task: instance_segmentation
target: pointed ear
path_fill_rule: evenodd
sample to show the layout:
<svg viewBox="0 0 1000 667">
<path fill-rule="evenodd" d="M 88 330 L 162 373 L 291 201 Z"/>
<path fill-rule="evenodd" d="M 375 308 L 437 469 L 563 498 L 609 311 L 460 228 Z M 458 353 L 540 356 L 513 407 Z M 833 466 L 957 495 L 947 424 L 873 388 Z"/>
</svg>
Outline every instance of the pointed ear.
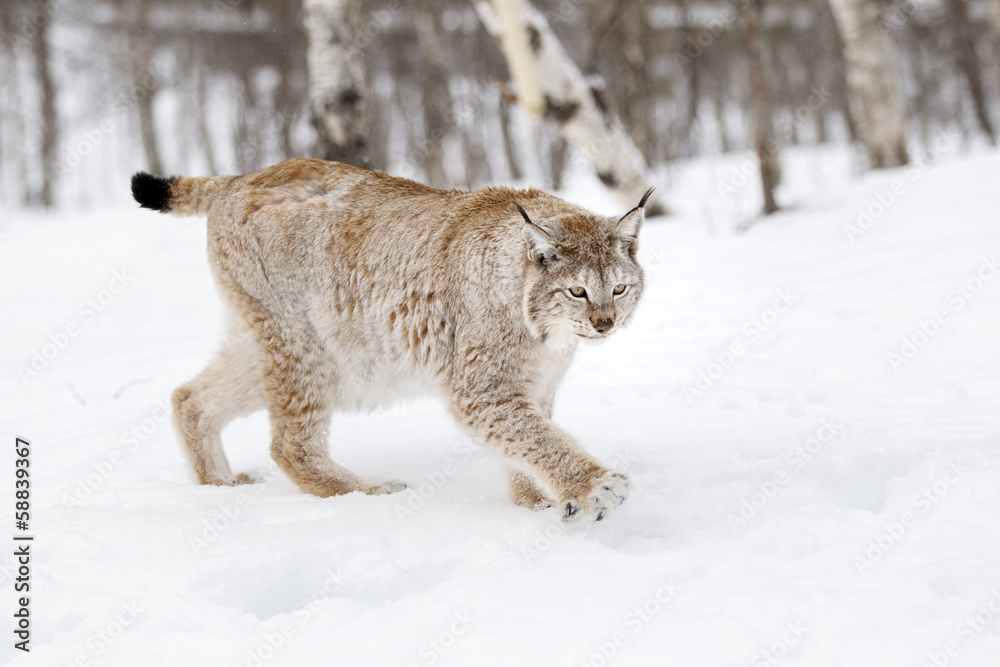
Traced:
<svg viewBox="0 0 1000 667">
<path fill-rule="evenodd" d="M 644 207 L 654 188 L 649 188 L 640 201 L 639 205 L 630 211 L 621 218 L 615 226 L 612 234 L 613 238 L 619 242 L 622 249 L 630 253 L 634 253 L 637 248 L 637 240 L 639 231 L 644 221 Z"/>
<path fill-rule="evenodd" d="M 531 221 L 527 214 L 521 206 L 516 204 L 518 210 L 525 221 L 522 231 L 522 235 L 527 245 L 527 251 L 530 259 L 543 264 L 557 257 L 558 245 L 549 233 Z"/>
</svg>

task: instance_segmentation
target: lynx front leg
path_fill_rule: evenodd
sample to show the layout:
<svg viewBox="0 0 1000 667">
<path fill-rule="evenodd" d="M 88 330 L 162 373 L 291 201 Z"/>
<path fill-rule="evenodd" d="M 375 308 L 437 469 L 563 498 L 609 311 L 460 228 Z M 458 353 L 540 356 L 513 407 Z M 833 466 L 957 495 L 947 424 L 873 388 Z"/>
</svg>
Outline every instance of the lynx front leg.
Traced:
<svg viewBox="0 0 1000 667">
<path fill-rule="evenodd" d="M 552 507 L 554 503 L 537 485 L 529 475 L 515 469 L 510 472 L 510 485 L 516 504 L 537 511 Z M 570 356 L 568 355 L 566 360 L 548 380 L 547 384 L 536 388 L 539 410 L 544 417 L 551 420 L 552 416 L 555 396 L 559 383 L 569 364 Z"/>
<path fill-rule="evenodd" d="M 623 473 L 606 469 L 578 446 L 571 437 L 551 422 L 525 394 L 516 392 L 484 395 L 457 391 L 451 403 L 452 411 L 461 423 L 472 429 L 482 440 L 498 449 L 515 469 L 534 480 L 529 487 L 516 477 L 512 479 L 516 493 L 520 490 L 525 501 L 531 500 L 533 486 L 539 497 L 544 498 L 538 490 L 555 499 L 563 520 L 570 521 L 582 516 L 598 521 L 623 502 L 627 494 L 628 477 Z"/>
<path fill-rule="evenodd" d="M 331 460 L 328 452 L 327 431 L 333 408 L 331 397 L 335 395 L 338 377 L 310 328 L 292 332 L 280 329 L 272 322 L 263 322 L 266 345 L 261 349 L 265 370 L 265 391 L 272 428 L 271 455 L 280 468 L 305 492 L 322 497 L 338 495 L 359 491 L 371 494 L 392 493 L 406 488 L 405 483 L 394 481 L 373 485 L 367 484 L 355 474 Z"/>
</svg>

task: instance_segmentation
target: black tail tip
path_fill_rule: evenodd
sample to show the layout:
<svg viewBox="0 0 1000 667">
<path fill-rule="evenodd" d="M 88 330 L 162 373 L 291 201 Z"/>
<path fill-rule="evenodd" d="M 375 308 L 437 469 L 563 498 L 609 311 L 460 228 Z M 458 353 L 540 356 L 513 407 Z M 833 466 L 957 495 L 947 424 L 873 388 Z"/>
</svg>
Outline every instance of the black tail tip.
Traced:
<svg viewBox="0 0 1000 667">
<path fill-rule="evenodd" d="M 170 191 L 174 177 L 166 178 L 154 176 L 145 172 L 137 172 L 132 176 L 131 183 L 132 196 L 142 207 L 162 212 L 168 212 L 170 208 Z"/>
</svg>

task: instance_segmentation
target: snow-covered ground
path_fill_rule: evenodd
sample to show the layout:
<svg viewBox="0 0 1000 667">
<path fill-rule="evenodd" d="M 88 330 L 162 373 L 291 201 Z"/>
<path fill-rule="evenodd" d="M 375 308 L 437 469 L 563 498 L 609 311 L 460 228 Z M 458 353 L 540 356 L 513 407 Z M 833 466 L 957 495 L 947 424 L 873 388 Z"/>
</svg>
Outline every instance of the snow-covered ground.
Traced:
<svg viewBox="0 0 1000 667">
<path fill-rule="evenodd" d="M 19 665 L 624 665 L 993 666 L 1000 649 L 1000 155 L 945 156 L 935 165 L 854 178 L 847 153 L 826 149 L 787 155 L 785 211 L 739 235 L 728 231 L 757 207 L 756 182 L 740 183 L 744 157 L 698 162 L 676 172 L 665 194 L 677 215 L 647 222 L 640 251 L 650 282 L 634 326 L 600 346 L 582 348 L 558 398 L 554 417 L 598 457 L 629 470 L 634 488 L 624 507 L 592 527 L 563 527 L 551 512 L 533 513 L 510 503 L 502 465 L 463 436 L 434 401 L 411 403 L 376 414 L 338 416 L 330 434 L 335 459 L 370 480 L 404 478 L 418 490 L 395 496 L 320 499 L 300 493 L 267 458 L 268 426 L 262 414 L 232 425 L 224 435 L 234 469 L 263 471 L 266 483 L 233 489 L 196 486 L 163 409 L 173 388 L 196 374 L 212 355 L 221 331 L 221 313 L 205 261 L 203 221 L 168 218 L 132 209 L 41 216 L 8 211 L 0 240 L 4 370 L 0 377 L 4 541 L 12 546 L 14 434 L 31 439 L 33 481 L 32 652 L 12 649 L 13 547 L 3 549 L 0 663 Z M 567 196 L 610 213 L 591 182 L 578 182 Z"/>
</svg>

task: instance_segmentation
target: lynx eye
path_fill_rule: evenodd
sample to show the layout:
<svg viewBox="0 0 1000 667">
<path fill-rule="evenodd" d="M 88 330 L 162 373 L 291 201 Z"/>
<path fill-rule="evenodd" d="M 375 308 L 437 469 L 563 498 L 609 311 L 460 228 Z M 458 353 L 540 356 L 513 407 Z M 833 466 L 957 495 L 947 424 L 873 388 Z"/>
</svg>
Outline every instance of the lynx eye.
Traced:
<svg viewBox="0 0 1000 667">
<path fill-rule="evenodd" d="M 627 289 L 627 285 L 623 284 L 617 284 L 613 290 L 613 295 L 620 295 L 625 293 Z"/>
<path fill-rule="evenodd" d="M 584 298 L 587 294 L 585 288 L 579 286 L 569 288 L 570 293 L 573 297 L 580 298 Z"/>
</svg>

